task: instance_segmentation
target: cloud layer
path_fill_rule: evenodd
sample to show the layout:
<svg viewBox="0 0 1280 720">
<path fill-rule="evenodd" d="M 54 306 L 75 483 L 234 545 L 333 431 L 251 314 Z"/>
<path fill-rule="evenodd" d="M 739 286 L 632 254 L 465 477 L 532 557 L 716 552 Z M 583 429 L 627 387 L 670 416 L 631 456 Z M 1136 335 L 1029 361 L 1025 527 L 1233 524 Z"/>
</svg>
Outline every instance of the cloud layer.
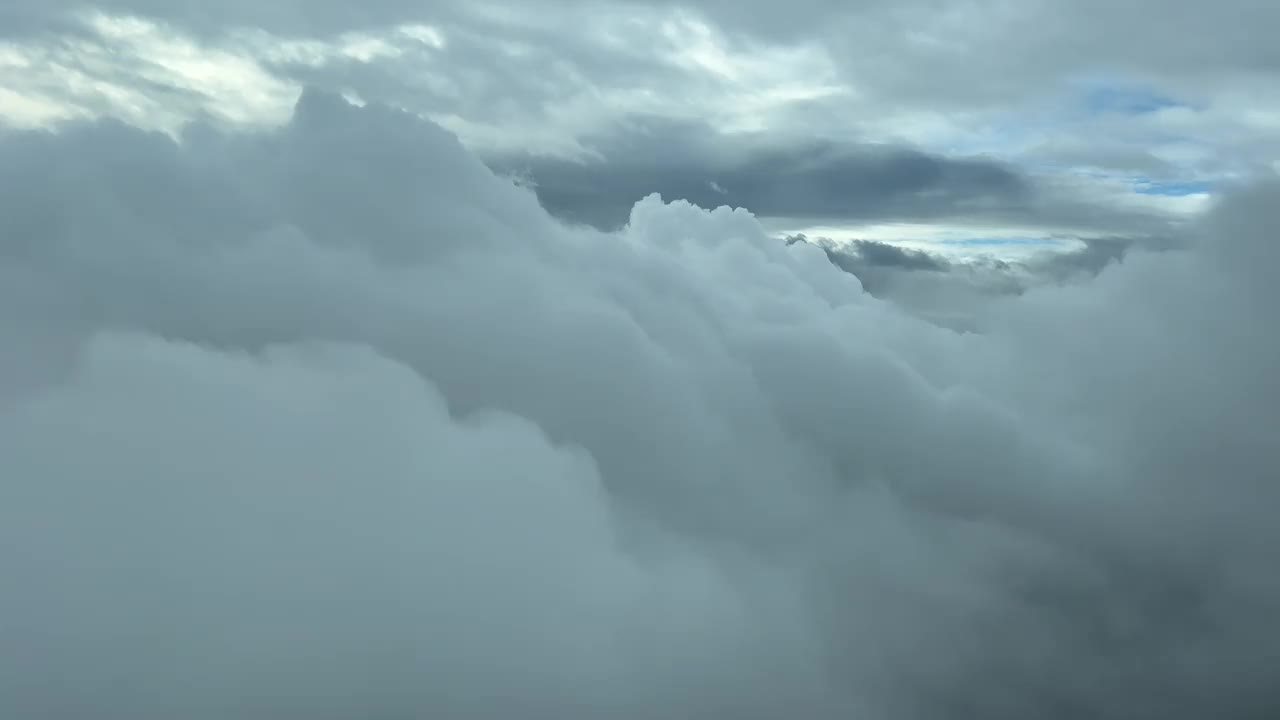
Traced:
<svg viewBox="0 0 1280 720">
<path fill-rule="evenodd" d="M 586 161 L 531 155 L 498 158 L 492 163 L 502 171 L 524 173 L 532 180 L 541 202 L 553 213 L 610 230 L 625 225 L 635 199 L 653 193 L 684 199 L 703 207 L 747 207 L 759 215 L 814 220 L 872 220 L 945 217 L 975 219 L 1016 214 L 1025 208 L 1033 191 L 1030 181 L 1013 169 L 990 160 L 974 158 L 943 158 L 904 148 L 749 135 L 727 138 L 699 124 L 632 119 L 625 128 L 597 140 L 587 139 L 585 144 L 601 153 L 598 160 Z"/>
<path fill-rule="evenodd" d="M 983 333 L 955 334 L 871 295 L 813 244 L 776 242 L 749 213 L 643 198 L 617 233 L 561 225 L 526 190 L 493 174 L 444 130 L 402 113 L 307 92 L 283 129 L 239 134 L 192 126 L 181 143 L 109 122 L 0 135 L 0 576 L 0 708 L 16 718 L 466 717 L 1267 718 L 1277 705 L 1275 526 L 1280 349 L 1273 322 L 1277 184 L 1236 191 L 1194 230 L 1185 249 L 1131 253 L 1086 282 L 1038 286 L 983 309 Z"/>
<path fill-rule="evenodd" d="M 1080 236 L 1161 234 L 1202 209 L 1220 181 L 1271 172 L 1278 136 L 1268 67 L 1275 62 L 1268 33 L 1275 10 L 1251 0 L 1220 3 L 1135 3 L 991 2 L 798 2 L 782 8 L 707 0 L 684 2 L 377 0 L 357 7 L 329 0 L 200 4 L 147 0 L 10 0 L 0 18 L 0 122 L 26 128 L 105 114 L 174 133 L 193 116 L 239 126 L 284 123 L 303 84 L 423 114 L 451 130 L 493 166 L 526 168 L 537 179 L 539 196 L 554 213 L 611 227 L 624 222 L 635 199 L 652 190 L 698 203 L 742 205 L 785 231 L 813 231 L 816 224 L 905 221 L 932 226 L 936 237 L 983 226 L 1007 233 Z"/>
</svg>

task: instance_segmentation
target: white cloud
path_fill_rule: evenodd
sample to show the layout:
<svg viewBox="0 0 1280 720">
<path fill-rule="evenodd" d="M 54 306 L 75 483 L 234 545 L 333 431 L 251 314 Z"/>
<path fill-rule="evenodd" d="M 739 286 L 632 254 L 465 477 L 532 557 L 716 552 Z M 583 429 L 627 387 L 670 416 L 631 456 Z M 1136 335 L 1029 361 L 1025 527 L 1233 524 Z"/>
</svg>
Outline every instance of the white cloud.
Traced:
<svg viewBox="0 0 1280 720">
<path fill-rule="evenodd" d="M 634 113 L 710 119 L 726 130 L 759 130 L 777 123 L 788 107 L 847 94 L 829 54 L 820 46 L 752 44 L 736 48 L 723 34 L 682 12 L 647 9 L 594 8 L 574 21 L 584 31 L 575 37 L 579 53 L 599 53 L 605 64 L 600 68 L 578 62 L 520 34 L 556 32 L 561 14 L 475 8 L 469 21 L 484 20 L 495 25 L 461 23 L 450 27 L 414 22 L 318 37 L 279 35 L 260 28 L 233 26 L 212 35 L 196 35 L 183 28 L 143 17 L 87 12 L 78 16 L 91 35 L 55 43 L 42 36 L 0 45 L 0 70 L 7 66 L 43 68 L 0 75 L 0 86 L 21 101 L 0 107 L 0 121 L 27 126 L 65 115 L 102 114 L 127 117 L 133 124 L 176 132 L 184 122 L 207 113 L 236 124 L 280 124 L 301 87 L 291 70 L 340 77 L 347 63 L 375 66 L 394 78 L 374 96 L 434 118 L 478 148 L 496 150 L 537 147 L 544 152 L 581 153 L 575 139 Z M 649 72 L 633 73 L 629 82 L 617 83 L 606 71 L 618 61 L 648 66 Z M 484 53 L 495 67 L 469 67 L 450 53 Z M 39 102 L 61 104 L 62 113 L 37 112 L 32 108 Z M 348 87 L 339 80 L 332 89 L 365 96 L 370 88 Z M 197 101 L 174 105 L 174 92 L 194 95 Z M 448 98 L 452 107 L 433 106 L 431 95 Z M 521 87 L 507 87 L 513 75 L 520 78 Z"/>
<path fill-rule="evenodd" d="M 433 695 L 453 711 L 556 706 L 574 697 L 585 707 L 622 710 L 637 663 L 652 673 L 678 653 L 722 664 L 741 648 L 749 606 L 711 566 L 676 556 L 646 567 L 626 553 L 592 458 L 578 448 L 555 446 L 530 422 L 498 412 L 452 418 L 437 391 L 406 368 L 359 349 L 288 347 L 251 357 L 139 337 L 107 335 L 90 343 L 70 383 L 4 413 L 4 456 L 17 476 L 6 484 L 5 522 L 7 574 L 15 584 L 6 611 L 7 636 L 29 632 L 42 639 L 3 657 L 8 679 L 74 673 L 59 694 L 26 706 L 35 715 L 61 706 L 147 714 L 169 708 L 183 715 L 241 702 L 252 717 L 264 712 L 413 710 Z M 120 693 L 101 684 L 109 678 L 149 690 Z M 59 587 L 79 589 L 56 600 L 45 594 Z M 9 686 L 6 697 L 22 701 L 27 691 Z"/>
<path fill-rule="evenodd" d="M 20 126 L 45 125 L 68 118 L 100 116 L 121 117 L 136 125 L 176 134 L 192 119 L 206 114 L 232 124 L 277 124 L 286 121 L 300 90 L 296 84 L 272 75 L 252 58 L 200 43 L 151 21 L 93 13 L 84 17 L 88 37 L 67 37 L 59 44 L 11 43 L 3 47 L 5 63 L 0 68 L 0 90 L 16 101 L 0 105 L 0 122 Z"/>
<path fill-rule="evenodd" d="M 0 412 L 0 574 L 9 579 L 0 625 L 0 706 L 16 716 L 241 717 L 319 716 L 736 717 L 1051 717 L 1063 707 L 1098 717 L 1246 717 L 1275 687 L 1258 661 L 1280 646 L 1269 610 L 1280 598 L 1273 568 L 1277 401 L 1269 380 L 1280 354 L 1267 309 L 1275 304 L 1274 186 L 1234 196 L 1202 229 L 1192 250 L 1134 255 L 1088 284 L 1039 289 L 990 308 L 984 335 L 950 333 L 869 297 L 814 246 L 781 246 L 749 213 L 643 199 L 620 234 L 565 228 L 541 211 L 530 192 L 493 175 L 443 130 L 372 104 L 358 110 L 331 96 L 306 94 L 289 125 L 262 131 L 191 130 L 182 144 L 110 123 L 0 137 L 0 348 Z"/>
</svg>

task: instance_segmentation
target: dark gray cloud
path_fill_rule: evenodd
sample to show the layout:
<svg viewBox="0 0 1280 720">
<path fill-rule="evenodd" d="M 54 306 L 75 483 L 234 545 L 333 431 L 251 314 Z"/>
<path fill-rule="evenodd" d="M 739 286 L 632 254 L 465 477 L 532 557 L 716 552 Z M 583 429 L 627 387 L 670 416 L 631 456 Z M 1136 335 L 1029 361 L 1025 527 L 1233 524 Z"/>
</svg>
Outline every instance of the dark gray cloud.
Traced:
<svg viewBox="0 0 1280 720">
<path fill-rule="evenodd" d="M 1015 166 L 987 158 L 942 156 L 907 147 L 872 143 L 837 142 L 778 133 L 720 133 L 703 124 L 651 118 L 632 120 L 612 132 L 585 137 L 583 144 L 598 155 L 594 158 L 572 159 L 529 153 L 489 157 L 488 162 L 495 170 L 529 180 L 545 208 L 562 218 L 612 230 L 625 223 L 632 203 L 650 193 L 691 202 L 701 207 L 744 207 L 761 216 L 815 224 L 948 221 L 966 224 L 1011 224 L 1044 228 L 1047 235 L 1061 228 L 1087 232 L 1121 231 L 1135 235 L 1168 235 L 1179 222 L 1157 208 L 1115 206 L 1108 198 L 1025 174 Z"/>
<path fill-rule="evenodd" d="M 1131 251 L 1158 252 L 1178 248 L 1177 238 L 1089 238 L 1079 241 L 1081 247 L 1064 250 L 1049 249 L 1020 258 L 1003 258 L 979 255 L 957 259 L 939 253 L 882 242 L 856 239 L 842 244 L 825 237 L 812 238 L 800 234 L 784 238 L 785 244 L 808 243 L 821 248 L 833 265 L 857 277 L 868 293 L 891 302 L 929 321 L 956 330 L 975 331 L 983 329 L 983 317 L 991 315 L 991 307 L 1006 298 L 1015 298 L 1037 287 L 1089 281 L 1105 269 L 1121 261 Z"/>
<path fill-rule="evenodd" d="M 949 267 L 949 263 L 925 251 L 904 248 L 883 242 L 860 240 L 855 240 L 851 244 L 858 257 L 871 265 L 883 267 L 894 267 L 909 270 L 943 271 Z"/>
<path fill-rule="evenodd" d="M 1045 253 L 1026 264 L 1034 271 L 1055 280 L 1075 279 L 1081 276 L 1093 276 L 1112 264 L 1121 261 L 1135 246 L 1148 251 L 1157 251 L 1170 248 L 1176 241 L 1172 239 L 1103 237 L 1082 239 L 1083 247 L 1065 252 Z"/>
<path fill-rule="evenodd" d="M 1173 241 L 1165 240 L 1103 237 L 1079 239 L 1080 247 L 1066 250 L 1051 249 L 1040 252 L 1023 259 L 1004 259 L 985 257 L 966 259 L 964 265 L 983 267 L 995 272 L 1011 273 L 1020 270 L 1034 274 L 1040 280 L 1062 281 L 1094 276 L 1113 263 L 1120 262 L 1135 245 L 1149 251 L 1169 248 Z M 941 272 L 954 269 L 957 263 L 941 255 L 918 249 L 908 248 L 878 241 L 854 240 L 844 246 L 825 239 L 820 244 L 836 264 L 844 269 L 862 266 L 905 270 Z"/>
<path fill-rule="evenodd" d="M 634 122 L 615 134 L 585 142 L 601 159 L 580 161 L 533 155 L 497 158 L 490 163 L 499 171 L 518 172 L 532 179 L 541 203 L 558 216 L 604 228 L 616 228 L 625 223 L 633 202 L 651 193 L 687 200 L 703 207 L 745 207 L 760 215 L 817 220 L 895 220 L 1016 214 L 1031 193 L 1028 181 L 1010 167 L 983 159 L 945 158 L 910 149 L 757 135 L 721 135 L 703 125 L 654 119 Z"/>
<path fill-rule="evenodd" d="M 249 133 L 194 130 L 182 144 L 109 122 L 0 136 L 0 348 L 0 414 L 0 577 L 0 711 L 15 718 L 437 717 L 940 718 L 1262 719 L 1277 707 L 1277 506 L 1280 342 L 1272 318 L 1279 182 L 1236 191 L 1191 231 L 1186 248 L 1132 252 L 1087 282 L 1043 284 L 984 308 L 982 334 L 954 334 L 872 297 L 810 244 L 778 242 L 749 213 L 642 199 L 618 234 L 562 225 L 438 127 L 375 105 L 361 110 L 313 92 L 283 129 Z M 952 272 L 903 271 L 883 249 L 864 245 L 868 257 L 905 277 L 950 277 Z"/>
</svg>

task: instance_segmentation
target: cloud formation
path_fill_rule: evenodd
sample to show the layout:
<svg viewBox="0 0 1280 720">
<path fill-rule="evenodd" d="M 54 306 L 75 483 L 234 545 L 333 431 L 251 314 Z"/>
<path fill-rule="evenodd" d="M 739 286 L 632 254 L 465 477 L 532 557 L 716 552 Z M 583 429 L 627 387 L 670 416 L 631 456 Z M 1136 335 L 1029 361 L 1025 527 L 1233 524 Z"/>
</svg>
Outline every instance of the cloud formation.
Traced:
<svg viewBox="0 0 1280 720">
<path fill-rule="evenodd" d="M 181 142 L 106 121 L 0 136 L 0 348 L 0 496 L 0 709 L 30 718 L 374 717 L 695 718 L 1264 718 L 1275 708 L 1280 578 L 1272 564 L 1280 462 L 1271 433 L 1280 423 L 1280 339 L 1272 322 L 1277 183 L 1238 190 L 1192 231 L 1185 249 L 1132 252 L 1088 281 L 1031 288 L 985 310 L 983 333 L 956 334 L 872 296 L 810 243 L 778 243 L 748 212 L 642 198 L 617 233 L 563 225 L 540 207 L 534 193 L 497 176 L 441 128 L 399 112 L 307 92 L 284 128 L 238 133 L 193 126 Z"/>
<path fill-rule="evenodd" d="M 1135 250 L 1157 253 L 1177 247 L 1178 238 L 1089 238 L 1076 241 L 1077 247 L 1061 247 L 1067 243 L 1044 242 L 1038 251 L 1019 257 L 1000 257 L 987 252 L 952 258 L 939 252 L 871 240 L 856 239 L 841 243 L 825 237 L 810 238 L 802 233 L 782 238 L 786 244 L 805 243 L 821 248 L 832 264 L 857 277 L 865 291 L 925 319 L 953 329 L 969 331 L 982 329 L 985 318 L 991 317 L 991 305 L 1022 295 L 1033 288 L 1088 281 Z"/>
<path fill-rule="evenodd" d="M 305 2 L 200 4 L 129 0 L 95 3 L 14 1 L 7 4 L 0 44 L 0 121 L 30 128 L 76 117 L 106 115 L 173 132 L 193 116 L 241 126 L 283 123 L 302 84 L 423 114 L 453 131 L 494 166 L 537 165 L 543 202 L 558 213 L 612 227 L 624 221 L 638 191 L 748 207 L 767 220 L 777 211 L 841 221 L 869 218 L 982 225 L 1037 234 L 1122 235 L 1162 234 L 1203 207 L 1207 194 L 1167 197 L 1143 194 L 1150 183 L 1212 190 L 1217 181 L 1268 172 L 1277 147 L 1266 69 L 1270 36 L 1256 34 L 1274 11 L 1250 2 L 1180 8 L 1175 17 L 1145 1 L 1120 8 L 1054 2 L 938 4 L 929 0 L 845 3 L 799 2 L 780 9 L 698 0 L 683 3 L 538 0 L 524 3 L 380 0 L 370 3 Z M 1125 37 L 1141 38 L 1141 53 Z"/>
<path fill-rule="evenodd" d="M 609 131 L 585 136 L 580 140 L 589 157 L 568 158 L 538 151 L 483 153 L 487 163 L 498 172 L 521 178 L 532 187 L 543 205 L 557 217 L 611 231 L 625 225 L 635 198 L 651 194 L 684 199 L 701 207 L 743 207 L 764 218 L 786 219 L 793 224 L 851 225 L 908 222 L 957 226 L 1020 226 L 1044 233 L 1081 233 L 1104 245 L 1108 233 L 1148 236 L 1169 234 L 1182 220 L 1161 206 L 1127 206 L 1088 188 L 1030 174 L 1013 165 L 990 157 L 931 154 L 908 145 L 828 140 L 784 132 L 719 132 L 704 123 L 632 117 Z"/>
<path fill-rule="evenodd" d="M 1014 170 L 994 161 L 975 158 L 945 158 L 902 147 L 782 138 L 755 134 L 725 136 L 704 125 L 655 119 L 633 119 L 616 132 L 584 142 L 600 156 L 591 160 L 566 159 L 530 153 L 493 160 L 499 170 L 525 172 L 534 182 L 539 199 L 553 214 L 612 230 L 626 224 L 634 199 L 652 193 L 684 199 L 702 207 L 747 207 L 764 216 L 827 220 L 924 218 L 1005 215 L 1026 204 L 1031 183 Z"/>
</svg>

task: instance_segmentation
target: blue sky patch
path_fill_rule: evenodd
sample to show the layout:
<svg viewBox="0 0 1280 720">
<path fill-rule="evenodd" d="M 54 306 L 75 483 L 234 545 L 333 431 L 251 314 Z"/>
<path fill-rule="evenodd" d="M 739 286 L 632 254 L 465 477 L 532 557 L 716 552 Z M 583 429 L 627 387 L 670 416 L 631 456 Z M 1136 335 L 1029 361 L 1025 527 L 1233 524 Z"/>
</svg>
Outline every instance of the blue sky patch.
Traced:
<svg viewBox="0 0 1280 720">
<path fill-rule="evenodd" d="M 1139 180 L 1134 187 L 1134 191 L 1140 194 L 1150 195 L 1173 196 L 1178 197 L 1212 192 L 1213 183 L 1207 181 L 1161 182 L 1145 180 Z"/>
<path fill-rule="evenodd" d="M 1115 84 L 1102 84 L 1090 88 L 1085 92 L 1084 103 L 1089 111 L 1096 114 L 1113 113 L 1132 115 L 1142 115 L 1168 108 L 1183 106 L 1183 104 L 1150 88 Z"/>
</svg>

